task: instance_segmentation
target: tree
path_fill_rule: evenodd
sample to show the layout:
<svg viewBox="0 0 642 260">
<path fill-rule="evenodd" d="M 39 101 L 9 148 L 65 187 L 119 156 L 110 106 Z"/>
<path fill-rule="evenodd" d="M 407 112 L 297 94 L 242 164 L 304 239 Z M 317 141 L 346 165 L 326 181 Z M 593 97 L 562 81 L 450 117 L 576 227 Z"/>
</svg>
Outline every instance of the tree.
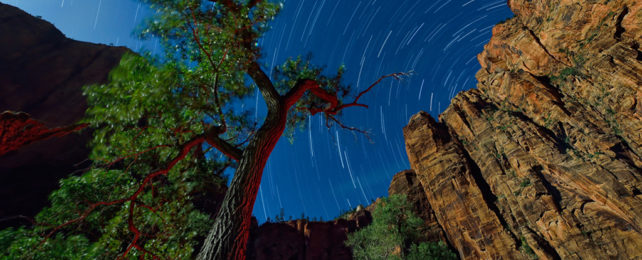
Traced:
<svg viewBox="0 0 642 260">
<path fill-rule="evenodd" d="M 373 222 L 369 225 L 354 233 L 348 234 L 348 238 L 345 244 L 352 248 L 355 259 L 457 259 L 456 255 L 442 242 L 422 242 L 418 230 L 424 222 L 412 212 L 412 205 L 409 203 L 404 195 L 393 195 L 388 198 L 383 198 L 380 204 L 375 207 L 373 214 Z"/>
<path fill-rule="evenodd" d="M 86 174 L 63 181 L 60 190 L 51 195 L 52 206 L 44 210 L 36 219 L 36 228 L 28 232 L 25 239 L 3 245 L 19 251 L 20 245 L 34 245 L 33 235 L 42 237 L 41 247 L 60 248 L 70 241 L 96 241 L 85 254 L 101 257 L 122 251 L 121 256 L 157 257 L 161 255 L 180 258 L 190 257 L 193 250 L 200 248 L 198 259 L 244 259 L 253 208 L 267 159 L 281 136 L 304 124 L 309 115 L 324 114 L 328 128 L 334 125 L 353 131 L 366 132 L 343 124 L 338 120 L 344 108 L 369 106 L 358 102 L 360 98 L 387 77 L 399 78 L 403 73 L 395 73 L 383 76 L 365 90 L 353 94 L 351 87 L 342 83 L 343 67 L 339 68 L 335 76 L 326 76 L 322 68 L 311 64 L 310 59 L 294 58 L 275 68 L 271 79 L 263 70 L 259 62 L 261 55 L 258 40 L 280 8 L 279 4 L 261 0 L 145 0 L 156 12 L 140 31 L 140 37 L 160 39 L 165 55 L 161 57 L 125 55 L 120 64 L 110 75 L 109 84 L 86 87 L 89 106 L 85 122 L 95 129 L 91 158 L 95 163 Z M 221 186 L 221 174 L 228 167 L 235 171 L 218 212 L 206 212 L 195 203 L 193 197 L 213 186 Z M 241 106 L 257 88 L 267 106 L 267 115 L 261 125 Z M 192 243 L 209 223 L 211 228 L 201 244 Z M 100 247 L 108 247 L 108 252 L 101 252 Z M 15 234 L 16 230 L 8 230 L 6 234 Z"/>
</svg>

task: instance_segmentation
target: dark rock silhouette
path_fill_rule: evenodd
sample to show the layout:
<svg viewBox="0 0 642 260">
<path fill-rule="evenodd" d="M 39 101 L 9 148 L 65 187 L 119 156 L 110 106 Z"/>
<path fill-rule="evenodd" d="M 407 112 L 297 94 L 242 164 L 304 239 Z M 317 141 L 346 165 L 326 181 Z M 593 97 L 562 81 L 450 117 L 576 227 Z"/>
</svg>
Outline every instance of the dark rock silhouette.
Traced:
<svg viewBox="0 0 642 260">
<path fill-rule="evenodd" d="M 17 8 L 0 3 L 0 113 L 7 110 L 25 112 L 48 128 L 56 128 L 75 124 L 83 116 L 87 106 L 85 99 L 82 95 L 82 86 L 107 82 L 109 70 L 117 65 L 126 48 L 87 43 L 68 39 L 50 23 L 30 15 Z M 47 195 L 58 187 L 58 180 L 87 166 L 89 131 L 82 132 L 37 142 L 0 156 L 0 220 L 0 227 L 30 223 L 22 218 L 14 218 L 19 215 L 31 217 L 47 204 Z"/>
<path fill-rule="evenodd" d="M 295 260 L 320 259 L 335 260 L 352 259 L 352 250 L 344 245 L 348 233 L 353 232 L 368 225 L 373 221 L 370 212 L 362 208 L 348 215 L 346 219 L 340 218 L 333 221 L 310 221 L 302 219 L 282 222 L 270 223 L 265 223 L 258 228 L 255 223 L 252 228 L 248 247 L 247 259 L 270 260 L 276 260 L 297 259 Z"/>
</svg>

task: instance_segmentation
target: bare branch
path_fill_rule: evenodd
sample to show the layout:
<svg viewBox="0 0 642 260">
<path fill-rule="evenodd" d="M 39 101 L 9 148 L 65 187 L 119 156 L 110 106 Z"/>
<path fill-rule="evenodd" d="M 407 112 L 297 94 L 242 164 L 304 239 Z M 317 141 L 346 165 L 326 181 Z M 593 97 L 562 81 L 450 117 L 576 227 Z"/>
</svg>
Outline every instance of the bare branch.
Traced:
<svg viewBox="0 0 642 260">
<path fill-rule="evenodd" d="M 336 114 L 343 109 L 356 106 L 361 107 L 368 108 L 367 105 L 358 103 L 359 99 L 366 93 L 370 91 L 385 78 L 393 77 L 398 80 L 401 76 L 409 75 L 406 73 L 394 73 L 382 76 L 365 90 L 360 92 L 351 103 L 345 104 L 339 106 L 339 101 L 337 96 L 321 88 L 316 81 L 309 79 L 299 80 L 294 87 L 285 95 L 284 100 L 287 109 L 293 105 L 303 96 L 305 92 L 309 90 L 311 94 L 319 98 L 327 103 L 326 107 L 320 108 L 309 107 L 305 109 L 312 115 L 322 112 L 326 115 L 326 126 L 330 126 L 329 122 L 334 122 L 341 128 L 361 133 L 371 140 L 368 132 L 354 127 L 346 126 L 335 117 Z"/>
<path fill-rule="evenodd" d="M 328 115 L 327 118 L 328 118 L 334 122 L 342 128 L 347 130 L 357 132 L 362 134 L 367 137 L 369 141 L 372 141 L 370 137 L 370 133 L 368 131 L 360 129 L 355 127 L 351 127 L 344 124 L 337 119 L 332 115 Z"/>
<path fill-rule="evenodd" d="M 378 85 L 383 79 L 387 78 L 392 77 L 398 81 L 401 77 L 409 75 L 407 74 L 409 73 L 398 72 L 400 73 L 394 73 L 381 76 L 379 79 L 372 84 L 365 90 L 360 92 L 356 97 L 353 102 L 346 104 L 344 104 L 335 109 L 334 114 L 339 111 L 345 108 L 354 106 L 358 106 L 366 108 L 368 108 L 368 106 L 364 104 L 359 104 L 358 101 L 364 94 L 372 90 L 374 86 Z"/>
<path fill-rule="evenodd" d="M 322 112 L 328 115 L 335 115 L 340 111 L 345 108 L 356 106 L 367 108 L 369 107 L 367 105 L 358 103 L 359 99 L 366 93 L 370 91 L 385 78 L 392 77 L 399 80 L 401 76 L 407 75 L 407 73 L 394 73 L 382 76 L 365 90 L 360 92 L 351 103 L 344 104 L 339 106 L 338 98 L 337 96 L 321 88 L 316 81 L 308 79 L 300 80 L 297 83 L 285 96 L 285 104 L 289 107 L 296 103 L 308 89 L 312 94 L 328 103 L 324 108 L 308 108 L 309 112 L 313 115 Z"/>
</svg>

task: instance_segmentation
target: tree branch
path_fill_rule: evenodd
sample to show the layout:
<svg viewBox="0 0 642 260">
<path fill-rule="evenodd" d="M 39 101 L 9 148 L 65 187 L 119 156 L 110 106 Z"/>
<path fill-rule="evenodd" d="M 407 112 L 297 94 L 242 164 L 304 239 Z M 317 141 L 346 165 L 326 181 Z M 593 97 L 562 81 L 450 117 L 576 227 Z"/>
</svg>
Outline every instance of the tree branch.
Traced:
<svg viewBox="0 0 642 260">
<path fill-rule="evenodd" d="M 194 25 L 192 27 L 188 22 L 188 26 L 191 30 L 193 39 L 197 45 L 200 51 L 204 53 L 208 61 L 212 67 L 212 70 L 215 75 L 215 80 L 213 88 L 214 92 L 214 96 L 216 109 L 221 121 L 223 132 L 227 131 L 227 126 L 225 118 L 223 114 L 222 109 L 219 98 L 218 86 L 219 78 L 219 69 L 225 59 L 227 54 L 227 49 L 223 54 L 221 59 L 218 64 L 218 65 L 214 63 L 211 52 L 208 52 L 201 43 L 200 38 L 198 31 L 198 21 L 196 17 L 194 9 L 190 9 Z"/>
<path fill-rule="evenodd" d="M 298 80 L 294 87 L 284 96 L 284 103 L 287 109 L 288 108 L 295 104 L 304 94 L 307 90 L 312 89 L 316 89 L 320 87 L 317 82 L 313 80 L 309 79 L 304 79 L 302 80 Z M 323 91 L 315 91 L 320 94 L 320 98 L 325 100 L 332 104 L 336 104 L 338 102 L 336 97 L 326 92 L 324 95 Z"/>
<path fill-rule="evenodd" d="M 260 67 L 260 65 L 256 61 L 252 61 L 249 65 L 247 72 L 256 84 L 261 92 L 264 99 L 267 104 L 269 111 L 277 112 L 274 110 L 277 109 L 281 101 L 281 97 L 273 85 L 270 79 Z"/>
<path fill-rule="evenodd" d="M 345 108 L 354 106 L 358 106 L 366 108 L 368 108 L 368 106 L 367 105 L 358 103 L 358 100 L 366 93 L 372 90 L 374 86 L 375 86 L 380 83 L 383 79 L 391 77 L 398 80 L 402 77 L 408 75 L 408 73 L 399 72 L 397 73 L 393 73 L 381 76 L 379 79 L 372 84 L 365 90 L 360 92 L 356 97 L 353 102 L 346 104 L 344 104 L 336 108 L 334 114 L 339 111 Z"/>
<path fill-rule="evenodd" d="M 318 108 L 312 107 L 306 108 L 311 115 L 314 115 L 320 112 L 324 113 L 326 116 L 326 123 L 331 121 L 336 123 L 342 128 L 364 134 L 369 140 L 370 138 L 368 132 L 354 127 L 347 126 L 340 122 L 335 116 L 340 111 L 346 108 L 356 106 L 367 108 L 369 107 L 367 105 L 358 103 L 358 100 L 366 93 L 370 91 L 385 78 L 392 77 L 396 79 L 401 79 L 399 78 L 408 74 L 406 73 L 392 73 L 381 77 L 367 88 L 359 93 L 351 103 L 339 105 L 339 101 L 337 96 L 321 88 L 316 81 L 309 79 L 303 79 L 298 81 L 295 85 L 284 97 L 285 108 L 288 109 L 296 103 L 308 90 L 314 95 L 327 103 L 324 108 Z"/>
<path fill-rule="evenodd" d="M 130 201 L 129 210 L 128 228 L 135 235 L 131 243 L 121 257 L 124 258 L 132 248 L 136 248 L 146 254 L 154 255 L 137 243 L 142 233 L 135 225 L 133 221 L 134 207 L 135 209 L 137 199 L 144 190 L 147 185 L 156 177 L 161 175 L 165 175 L 179 162 L 184 159 L 187 155 L 194 147 L 198 147 L 200 150 L 200 146 L 206 139 L 204 135 L 199 135 L 180 146 L 180 152 L 163 168 L 148 174 L 134 193 L 128 197 L 110 201 L 103 201 L 92 203 L 77 217 L 55 227 L 45 235 L 40 245 L 44 244 L 51 236 L 64 227 L 83 220 L 87 218 L 98 206 L 107 206 L 125 203 L 125 202 Z"/>
<path fill-rule="evenodd" d="M 39 121 L 32 119 L 29 114 L 22 112 L 5 111 L 5 112 L 0 113 L 0 156 L 12 151 L 16 150 L 31 143 L 47 139 L 53 137 L 61 137 L 80 130 L 86 128 L 89 124 L 78 124 L 54 128 L 49 128 Z"/>
<path fill-rule="evenodd" d="M 217 127 L 212 126 L 205 134 L 205 139 L 208 144 L 220 151 L 220 152 L 234 160 L 239 161 L 242 155 L 242 150 L 238 148 L 226 141 L 220 138 L 221 130 Z"/>
</svg>

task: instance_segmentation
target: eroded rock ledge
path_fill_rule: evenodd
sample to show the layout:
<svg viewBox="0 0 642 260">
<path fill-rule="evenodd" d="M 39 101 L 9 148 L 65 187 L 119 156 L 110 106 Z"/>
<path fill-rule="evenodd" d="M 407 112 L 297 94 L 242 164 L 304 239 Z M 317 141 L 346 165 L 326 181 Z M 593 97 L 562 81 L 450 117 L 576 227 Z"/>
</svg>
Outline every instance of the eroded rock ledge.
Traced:
<svg viewBox="0 0 642 260">
<path fill-rule="evenodd" d="M 483 68 L 477 73 L 478 88 L 458 94 L 437 122 L 425 112 L 417 113 L 404 129 L 407 153 L 439 224 L 443 229 L 450 243 L 463 259 L 525 259 L 538 257 L 542 259 L 642 259 L 642 81 L 642 2 L 634 0 L 626 1 L 541 1 L 511 0 L 508 4 L 517 16 L 494 27 L 492 38 L 478 58 Z"/>
</svg>

